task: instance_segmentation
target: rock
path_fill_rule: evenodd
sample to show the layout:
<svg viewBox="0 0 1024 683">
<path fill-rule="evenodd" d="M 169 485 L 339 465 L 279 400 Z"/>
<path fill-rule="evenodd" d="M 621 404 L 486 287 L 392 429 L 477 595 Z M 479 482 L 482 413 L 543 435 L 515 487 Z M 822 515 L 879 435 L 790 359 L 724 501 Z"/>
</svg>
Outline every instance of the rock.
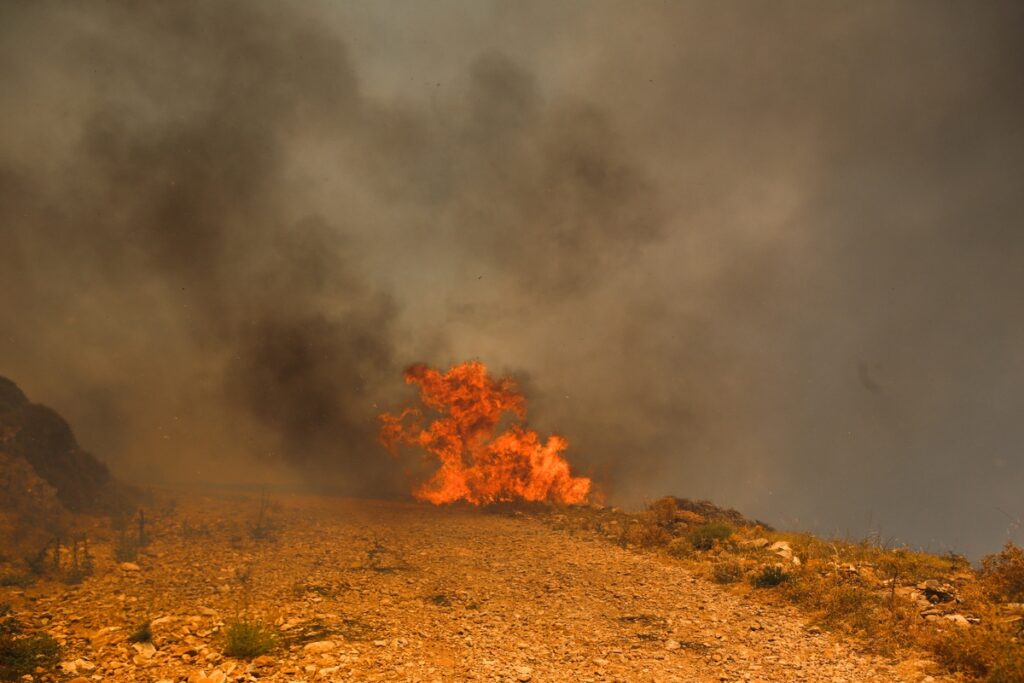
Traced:
<svg viewBox="0 0 1024 683">
<path fill-rule="evenodd" d="M 931 580 L 917 584 L 917 589 L 921 591 L 929 602 L 933 604 L 937 604 L 956 601 L 959 602 L 954 587 L 948 584 L 942 584 L 937 581 Z"/>
<path fill-rule="evenodd" d="M 333 641 L 323 640 L 325 641 L 317 641 L 306 644 L 303 649 L 307 653 L 317 654 L 332 651 L 336 646 Z"/>
<path fill-rule="evenodd" d="M 193 672 L 187 679 L 187 683 L 224 683 L 227 677 L 221 670 L 215 670 L 207 676 L 204 671 Z"/>
<path fill-rule="evenodd" d="M 707 523 L 707 518 L 697 513 L 687 510 L 676 510 L 675 517 L 677 520 L 690 525 L 698 525 Z"/>
<path fill-rule="evenodd" d="M 135 643 L 132 647 L 138 652 L 140 657 L 144 659 L 149 659 L 153 657 L 156 652 L 155 646 L 149 642 L 144 643 Z"/>
<path fill-rule="evenodd" d="M 69 680 L 67 683 L 93 683 L 88 678 L 80 676 Z"/>
<path fill-rule="evenodd" d="M 681 644 L 677 641 L 672 639 L 668 639 L 670 640 L 665 641 L 664 646 L 666 650 L 672 651 L 677 650 L 681 648 Z"/>
<path fill-rule="evenodd" d="M 779 541 L 772 544 L 768 549 L 769 551 L 774 553 L 781 558 L 795 565 L 800 565 L 800 561 L 798 557 L 795 556 L 789 543 L 785 541 Z"/>
<path fill-rule="evenodd" d="M 123 562 L 118 565 L 120 570 L 127 572 L 137 572 L 141 569 L 139 565 L 135 563 L 129 562 Z"/>
</svg>

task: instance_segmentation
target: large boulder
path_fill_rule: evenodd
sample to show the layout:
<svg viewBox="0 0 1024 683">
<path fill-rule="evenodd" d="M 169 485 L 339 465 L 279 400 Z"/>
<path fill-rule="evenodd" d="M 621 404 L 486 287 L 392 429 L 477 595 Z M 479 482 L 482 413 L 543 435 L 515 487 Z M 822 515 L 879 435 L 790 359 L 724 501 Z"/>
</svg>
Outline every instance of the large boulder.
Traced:
<svg viewBox="0 0 1024 683">
<path fill-rule="evenodd" d="M 0 467 L 9 470 L 19 458 L 28 464 L 39 478 L 51 486 L 62 506 L 72 512 L 108 513 L 122 509 L 133 494 L 112 477 L 105 465 L 79 446 L 68 423 L 51 409 L 31 402 L 13 381 L 0 376 L 0 450 L 10 456 L 0 462 Z"/>
</svg>

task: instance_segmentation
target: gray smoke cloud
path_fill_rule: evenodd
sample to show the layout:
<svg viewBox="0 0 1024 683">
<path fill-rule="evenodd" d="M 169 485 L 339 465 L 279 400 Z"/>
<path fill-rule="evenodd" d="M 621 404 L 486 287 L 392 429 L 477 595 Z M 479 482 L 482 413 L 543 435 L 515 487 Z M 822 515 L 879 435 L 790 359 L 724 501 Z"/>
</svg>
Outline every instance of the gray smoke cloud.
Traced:
<svg viewBox="0 0 1024 683">
<path fill-rule="evenodd" d="M 374 414 L 408 397 L 399 372 L 414 360 L 441 366 L 474 357 L 523 379 L 535 427 L 568 436 L 572 461 L 599 480 L 613 502 L 632 506 L 665 493 L 708 498 L 781 525 L 855 536 L 870 532 L 938 550 L 986 552 L 1020 529 L 1024 428 L 1016 417 L 1024 400 L 1024 274 L 1021 8 L 1012 3 L 646 3 L 317 3 L 6 4 L 0 12 L 0 285 L 0 372 L 67 416 L 84 444 L 129 478 L 154 481 L 310 481 L 372 495 L 403 490 L 402 468 L 374 445 Z"/>
</svg>

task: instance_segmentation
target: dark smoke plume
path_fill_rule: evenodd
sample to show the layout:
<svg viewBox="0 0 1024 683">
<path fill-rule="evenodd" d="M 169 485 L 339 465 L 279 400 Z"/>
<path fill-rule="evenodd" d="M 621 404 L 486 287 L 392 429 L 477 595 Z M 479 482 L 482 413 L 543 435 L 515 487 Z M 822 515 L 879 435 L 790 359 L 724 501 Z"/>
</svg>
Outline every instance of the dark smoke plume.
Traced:
<svg viewBox="0 0 1024 683">
<path fill-rule="evenodd" d="M 534 426 L 569 438 L 568 457 L 627 505 L 665 494 L 710 498 L 776 524 L 857 536 L 874 529 L 886 538 L 975 553 L 996 548 L 1021 509 L 1024 310 L 1022 11 L 1018 3 L 781 3 L 441 2 L 433 3 L 5 3 L 0 18 L 0 372 L 68 417 L 86 448 L 106 456 L 113 470 L 136 480 L 281 480 L 292 473 L 350 490 L 381 493 L 401 488 L 400 468 L 372 442 L 373 414 L 401 402 L 400 369 L 417 360 L 437 367 L 479 356 L 498 373 L 520 372 L 530 397 Z"/>
</svg>

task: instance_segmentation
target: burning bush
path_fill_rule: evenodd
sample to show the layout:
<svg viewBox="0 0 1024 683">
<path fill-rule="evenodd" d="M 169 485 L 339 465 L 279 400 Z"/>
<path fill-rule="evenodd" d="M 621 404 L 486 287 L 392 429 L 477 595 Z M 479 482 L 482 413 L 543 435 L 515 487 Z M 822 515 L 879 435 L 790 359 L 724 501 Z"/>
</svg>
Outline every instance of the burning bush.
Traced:
<svg viewBox="0 0 1024 683">
<path fill-rule="evenodd" d="M 381 423 L 380 440 L 392 453 L 400 443 L 421 447 L 439 466 L 432 476 L 413 490 L 416 499 L 441 504 L 462 500 L 477 504 L 523 500 L 583 503 L 590 492 L 591 482 L 588 478 L 571 476 L 568 462 L 560 455 L 569 445 L 563 437 L 553 435 L 543 442 L 537 432 L 515 423 L 504 432 L 496 434 L 499 423 L 506 414 L 524 420 L 527 402 L 511 378 L 492 379 L 481 362 L 469 362 L 454 367 L 444 373 L 419 364 L 405 371 L 405 382 L 418 386 L 423 406 L 438 416 L 425 424 L 424 408 L 410 407 L 396 414 L 386 413 L 379 416 Z"/>
</svg>

